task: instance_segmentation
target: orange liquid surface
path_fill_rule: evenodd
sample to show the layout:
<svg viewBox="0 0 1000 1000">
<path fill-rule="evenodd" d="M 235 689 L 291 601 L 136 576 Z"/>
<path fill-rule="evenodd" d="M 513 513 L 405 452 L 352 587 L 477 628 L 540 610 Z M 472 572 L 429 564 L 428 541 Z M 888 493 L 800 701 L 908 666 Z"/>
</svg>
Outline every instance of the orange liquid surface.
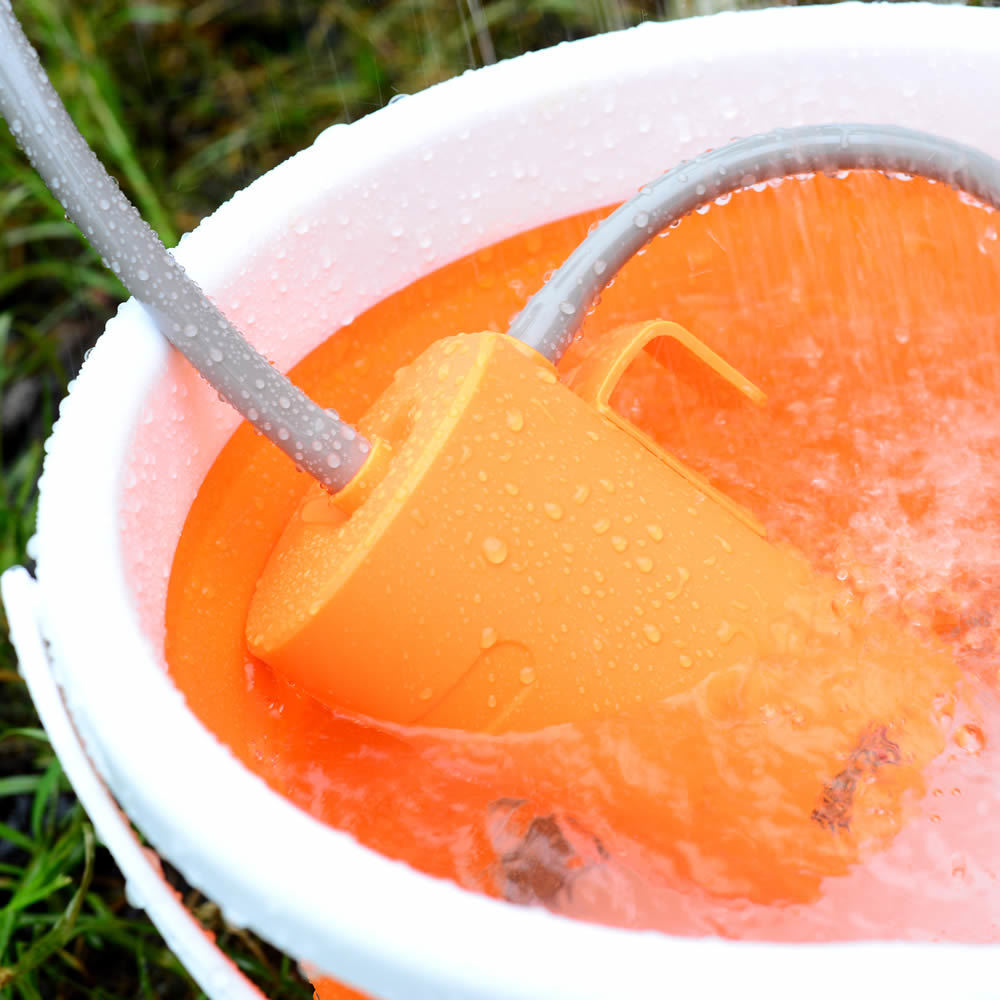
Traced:
<svg viewBox="0 0 1000 1000">
<path fill-rule="evenodd" d="M 301 808 L 380 852 L 473 890 L 591 920 L 681 934 L 783 940 L 871 938 L 1000 941 L 1000 790 L 994 744 L 1000 731 L 996 647 L 1000 558 L 1000 426 L 996 376 L 1000 341 L 1000 259 L 996 216 L 939 185 L 857 174 L 768 184 L 687 219 L 627 265 L 585 324 L 582 336 L 657 316 L 678 321 L 766 391 L 770 402 L 757 409 L 681 352 L 658 346 L 625 373 L 614 406 L 758 517 L 773 538 L 796 546 L 818 570 L 847 582 L 864 613 L 890 618 L 948 651 L 962 670 L 958 691 L 936 691 L 932 682 L 866 676 L 848 652 L 835 663 L 792 658 L 753 665 L 712 685 L 627 716 L 496 738 L 385 726 L 324 708 L 247 653 L 243 627 L 256 580 L 306 484 L 287 459 L 244 425 L 227 445 L 201 488 L 178 546 L 167 605 L 167 656 L 171 673 L 197 715 L 248 767 Z M 485 329 L 501 330 L 603 211 L 549 224 L 452 264 L 375 306 L 301 362 L 291 375 L 312 398 L 356 421 L 401 367 L 439 336 Z M 916 769 L 864 705 L 841 697 L 847 680 L 883 705 L 911 699 L 892 733 L 931 726 L 941 737 L 931 762 Z"/>
</svg>

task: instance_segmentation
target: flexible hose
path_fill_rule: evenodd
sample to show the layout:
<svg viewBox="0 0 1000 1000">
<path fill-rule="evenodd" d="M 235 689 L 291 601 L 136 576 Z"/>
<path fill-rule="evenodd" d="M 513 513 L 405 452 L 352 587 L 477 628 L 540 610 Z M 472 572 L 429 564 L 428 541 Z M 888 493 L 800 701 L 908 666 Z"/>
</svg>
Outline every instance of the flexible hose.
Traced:
<svg viewBox="0 0 1000 1000">
<path fill-rule="evenodd" d="M 174 259 L 106 171 L 71 120 L 14 15 L 9 0 L 0 0 L 0 110 L 19 144 L 56 198 L 130 293 L 152 313 L 161 332 L 230 404 L 305 470 L 334 492 L 347 485 L 364 463 L 370 450 L 369 442 L 335 414 L 314 403 L 254 349 Z"/>
<path fill-rule="evenodd" d="M 977 149 L 922 132 L 886 125 L 854 124 L 809 126 L 776 131 L 733 142 L 676 167 L 648 185 L 599 224 L 525 306 L 508 331 L 556 364 L 580 327 L 588 310 L 621 267 L 656 235 L 701 206 L 740 189 L 772 179 L 803 173 L 866 169 L 917 176 L 947 184 L 996 209 L 1000 208 L 1000 162 Z"/>
</svg>

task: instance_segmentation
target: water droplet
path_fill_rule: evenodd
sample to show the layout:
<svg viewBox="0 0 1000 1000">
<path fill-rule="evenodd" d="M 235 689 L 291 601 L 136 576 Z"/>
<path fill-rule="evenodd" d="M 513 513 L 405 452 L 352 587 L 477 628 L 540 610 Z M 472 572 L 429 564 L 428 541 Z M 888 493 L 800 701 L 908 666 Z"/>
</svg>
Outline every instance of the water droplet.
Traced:
<svg viewBox="0 0 1000 1000">
<path fill-rule="evenodd" d="M 596 534 L 601 535 L 605 534 L 610 528 L 610 521 L 606 518 L 602 518 L 593 523 L 593 529 Z"/>
<path fill-rule="evenodd" d="M 419 694 L 419 699 L 422 701 L 429 701 L 433 696 L 433 690 L 428 687 L 422 690 Z"/>
<path fill-rule="evenodd" d="M 102 210 L 106 211 L 110 209 L 110 203 L 108 199 L 103 198 L 99 200 L 99 205 Z"/>
<path fill-rule="evenodd" d="M 338 468 L 342 463 L 342 459 L 338 454 L 331 452 L 326 457 L 326 464 L 331 468 Z"/>
<path fill-rule="evenodd" d="M 662 638 L 662 634 L 657 626 L 650 623 L 647 623 L 642 626 L 642 630 L 648 641 L 653 644 L 658 644 Z"/>
<path fill-rule="evenodd" d="M 955 738 L 956 744 L 963 750 L 972 754 L 978 754 L 985 747 L 986 741 L 984 732 L 980 727 L 972 724 L 965 724 L 958 729 Z"/>
<path fill-rule="evenodd" d="M 492 709 L 496 707 L 497 703 L 496 696 L 491 694 L 487 700 L 488 707 Z"/>
<path fill-rule="evenodd" d="M 640 572 L 648 574 L 652 571 L 654 565 L 652 559 L 647 556 L 638 556 L 635 561 L 636 565 Z"/>
<path fill-rule="evenodd" d="M 524 425 L 524 417 L 522 412 L 518 409 L 509 409 L 506 415 L 506 423 L 509 429 L 515 432 L 520 431 Z"/>
<path fill-rule="evenodd" d="M 573 496 L 573 500 L 576 504 L 581 505 L 586 502 L 590 495 L 590 487 L 585 484 L 581 484 L 576 487 Z"/>
<path fill-rule="evenodd" d="M 688 655 L 682 654 L 679 658 L 680 665 L 684 668 L 689 668 L 692 666 L 693 662 L 692 658 Z"/>
<path fill-rule="evenodd" d="M 600 258 L 594 262 L 593 267 L 594 273 L 599 276 L 603 274 L 607 269 L 607 262 Z"/>
<path fill-rule="evenodd" d="M 576 313 L 576 306 L 572 303 L 568 301 L 563 301 L 560 305 L 560 311 L 565 315 L 570 316 Z"/>
<path fill-rule="evenodd" d="M 522 683 L 526 685 L 532 684 L 536 678 L 536 674 L 534 668 L 530 667 L 525 667 L 521 669 L 519 676 Z"/>
<path fill-rule="evenodd" d="M 137 276 L 140 281 L 144 281 L 148 280 L 149 276 L 148 272 L 144 269 L 138 269 Z"/>
<path fill-rule="evenodd" d="M 647 532 L 652 539 L 657 542 L 663 541 L 664 533 L 662 527 L 657 524 L 650 524 L 646 526 Z"/>
<path fill-rule="evenodd" d="M 198 333 L 197 327 L 193 324 L 187 324 L 183 329 L 184 335 L 189 338 L 195 338 Z"/>
<path fill-rule="evenodd" d="M 649 224 L 649 214 L 645 212 L 638 212 L 633 219 L 633 224 L 636 228 L 645 229 Z"/>
<path fill-rule="evenodd" d="M 624 536 L 616 535 L 611 537 L 611 543 L 616 552 L 620 553 L 625 551 L 628 545 L 627 539 Z"/>
<path fill-rule="evenodd" d="M 552 502 L 546 502 L 544 505 L 544 510 L 546 514 L 551 520 L 556 521 L 560 520 L 563 516 L 563 512 L 562 508 L 559 504 Z"/>
<path fill-rule="evenodd" d="M 686 584 L 690 578 L 690 572 L 684 567 L 677 567 L 679 580 L 677 587 L 672 591 L 666 593 L 667 600 L 675 600 L 683 591 Z"/>
<path fill-rule="evenodd" d="M 498 637 L 496 629 L 490 626 L 483 628 L 480 639 L 480 645 L 483 650 L 489 649 L 496 644 Z"/>
<path fill-rule="evenodd" d="M 482 541 L 481 548 L 482 552 L 485 559 L 492 564 L 496 565 L 500 565 L 506 560 L 508 553 L 508 549 L 506 543 L 502 540 L 494 536 L 489 536 Z"/>
<path fill-rule="evenodd" d="M 512 496 L 518 495 L 519 491 L 519 487 L 515 484 L 511 482 L 509 482 L 504 485 L 505 492 Z"/>
</svg>

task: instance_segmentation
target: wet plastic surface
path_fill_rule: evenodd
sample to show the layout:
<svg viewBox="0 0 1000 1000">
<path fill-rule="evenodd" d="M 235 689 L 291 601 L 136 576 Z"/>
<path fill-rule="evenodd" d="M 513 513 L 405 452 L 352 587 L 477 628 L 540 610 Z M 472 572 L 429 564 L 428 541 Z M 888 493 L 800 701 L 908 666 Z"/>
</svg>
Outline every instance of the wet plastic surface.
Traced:
<svg viewBox="0 0 1000 1000">
<path fill-rule="evenodd" d="M 614 405 L 747 505 L 773 531 L 851 587 L 861 612 L 893 617 L 916 636 L 946 645 L 966 675 L 958 702 L 919 666 L 873 677 L 853 646 L 836 662 L 806 629 L 784 654 L 717 673 L 692 696 L 671 699 L 638 717 L 547 731 L 537 736 L 474 738 L 383 727 L 326 712 L 247 655 L 239 628 L 257 577 L 301 488 L 241 431 L 212 471 L 182 539 L 168 607 L 170 663 L 194 710 L 258 773 L 298 804 L 391 855 L 480 891 L 534 901 L 586 919 L 686 933 L 792 940 L 882 936 L 993 941 L 992 853 L 985 843 L 997 797 L 986 782 L 995 681 L 976 624 L 988 614 L 993 548 L 984 532 L 995 493 L 987 488 L 995 378 L 985 361 L 995 352 L 997 282 L 994 217 L 938 185 L 857 176 L 791 181 L 735 196 L 726 208 L 694 216 L 632 264 L 587 323 L 591 331 L 667 310 L 763 387 L 772 403 L 758 411 L 675 356 L 643 356 L 626 371 Z M 328 392 L 346 414 L 364 408 L 397 366 L 438 335 L 499 324 L 588 225 L 586 217 L 520 237 L 437 274 L 377 307 L 317 352 L 298 375 L 311 393 Z M 903 741 L 871 709 L 903 685 L 924 716 L 894 719 Z M 520 839 L 497 841 L 496 803 L 519 801 Z M 949 747 L 933 767 L 916 767 L 904 741 L 933 734 L 925 758 Z M 751 228 L 759 242 L 756 256 L 732 252 Z M 943 517 L 959 539 L 938 532 Z M 968 878 L 985 888 L 970 898 Z M 973 530 L 976 545 L 959 544 Z"/>
</svg>

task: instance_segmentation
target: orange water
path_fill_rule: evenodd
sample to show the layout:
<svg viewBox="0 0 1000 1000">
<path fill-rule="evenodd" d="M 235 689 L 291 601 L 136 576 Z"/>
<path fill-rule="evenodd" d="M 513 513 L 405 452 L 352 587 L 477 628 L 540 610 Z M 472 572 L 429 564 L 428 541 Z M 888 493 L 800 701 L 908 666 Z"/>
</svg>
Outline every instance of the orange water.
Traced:
<svg viewBox="0 0 1000 1000">
<path fill-rule="evenodd" d="M 195 712 L 253 770 L 298 806 L 389 856 L 479 891 L 601 922 L 687 934 L 790 940 L 884 937 L 994 941 L 1000 939 L 1000 799 L 994 746 L 1000 733 L 994 592 L 1000 585 L 997 367 L 1000 326 L 1000 260 L 995 216 L 939 185 L 860 174 L 790 181 L 736 194 L 726 206 L 692 216 L 628 265 L 585 324 L 584 335 L 657 315 L 684 324 L 767 392 L 770 404 L 759 410 L 668 347 L 629 369 L 614 405 L 762 519 L 772 537 L 797 545 L 817 567 L 848 582 L 865 608 L 947 645 L 964 670 L 961 697 L 930 706 L 947 737 L 946 750 L 886 808 L 879 789 L 895 780 L 891 750 L 876 727 L 852 750 L 836 749 L 837 704 L 792 663 L 759 664 L 752 675 L 754 724 L 722 711 L 701 713 L 682 697 L 634 717 L 503 738 L 387 728 L 325 709 L 286 684 L 247 652 L 242 630 L 254 583 L 304 484 L 285 458 L 243 426 L 207 476 L 180 540 L 167 599 L 167 655 L 172 675 Z M 448 266 L 381 303 L 330 339 L 293 371 L 295 381 L 317 400 L 355 420 L 402 365 L 438 336 L 483 328 L 504 329 L 513 314 L 580 240 L 603 211 L 550 224 Z M 848 786 L 867 822 L 883 813 L 881 835 L 862 840 L 815 815 L 825 793 Z"/>
</svg>

